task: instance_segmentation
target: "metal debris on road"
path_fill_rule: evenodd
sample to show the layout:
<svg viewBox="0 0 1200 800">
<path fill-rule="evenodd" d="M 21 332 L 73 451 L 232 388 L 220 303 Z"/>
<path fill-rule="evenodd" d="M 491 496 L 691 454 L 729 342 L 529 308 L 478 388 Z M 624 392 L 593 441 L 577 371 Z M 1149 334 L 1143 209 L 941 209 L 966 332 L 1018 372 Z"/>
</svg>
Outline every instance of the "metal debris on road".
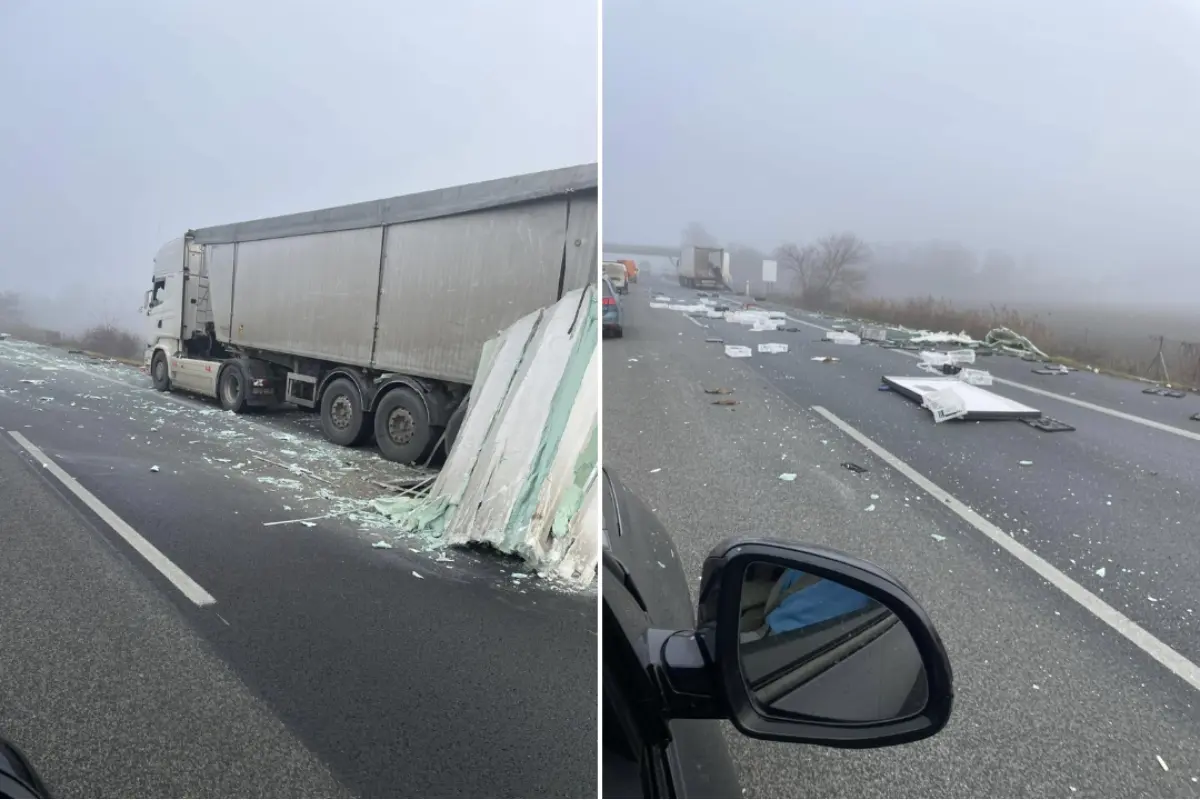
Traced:
<svg viewBox="0 0 1200 800">
<path fill-rule="evenodd" d="M 724 339 L 717 337 L 707 337 L 705 340 L 706 343 L 724 343 Z"/>
<path fill-rule="evenodd" d="M 1147 394 L 1176 399 L 1186 397 L 1186 393 L 1174 389 L 1163 387 L 1153 387 L 1142 390 L 1144 394 Z"/>
<path fill-rule="evenodd" d="M 372 547 L 376 549 L 393 549 L 393 545 L 391 543 L 381 540 L 373 542 Z"/>
<path fill-rule="evenodd" d="M 1169 767 L 1161 755 L 1155 755 L 1158 762 L 1164 771 L 1169 771 Z"/>
<path fill-rule="evenodd" d="M 412 570 L 412 575 L 416 578 L 420 579 L 424 579 L 424 576 L 414 570 L 413 572 Z"/>
<path fill-rule="evenodd" d="M 779 480 L 791 482 L 795 480 L 797 476 L 795 473 L 783 473 L 779 475 Z"/>
<path fill-rule="evenodd" d="M 863 510 L 870 512 L 876 510 L 876 506 L 872 503 Z"/>
<path fill-rule="evenodd" d="M 945 541 L 947 537 L 936 533 L 930 535 L 935 541 L 940 542 Z"/>
<path fill-rule="evenodd" d="M 862 474 L 868 472 L 868 468 L 863 467 L 853 462 L 843 462 L 841 466 L 846 469 L 857 474 Z"/>
<path fill-rule="evenodd" d="M 1106 567 L 1101 567 L 1095 571 L 1096 575 L 1102 578 L 1106 576 Z"/>
<path fill-rule="evenodd" d="M 152 466 L 151 466 L 149 471 L 155 473 L 159 472 L 160 468 L 156 465 Z"/>
<path fill-rule="evenodd" d="M 1029 460 L 1022 460 L 1018 462 L 1020 466 L 1025 466 L 1025 467 L 1033 465 L 1033 461 Z"/>
<path fill-rule="evenodd" d="M 703 391 L 708 394 L 725 395 L 734 393 L 735 389 L 724 387 L 717 387 L 719 388 L 711 389 L 705 388 Z"/>
<path fill-rule="evenodd" d="M 715 405 L 726 406 L 734 406 L 742 402 L 739 400 L 727 398 L 712 400 L 711 404 Z"/>
<path fill-rule="evenodd" d="M 1075 427 L 1051 417 L 1042 416 L 1034 419 L 1022 419 L 1028 425 L 1044 432 L 1063 432 L 1076 431 Z"/>
<path fill-rule="evenodd" d="M 662 468 L 657 468 L 650 470 L 650 473 L 653 474 L 660 472 Z"/>
<path fill-rule="evenodd" d="M 1200 421 L 1200 412 L 1192 414 L 1189 418 L 1190 420 L 1195 421 Z"/>
<path fill-rule="evenodd" d="M 815 362 L 828 363 L 836 363 L 840 361 L 839 357 L 827 356 L 817 356 L 810 359 Z"/>
</svg>

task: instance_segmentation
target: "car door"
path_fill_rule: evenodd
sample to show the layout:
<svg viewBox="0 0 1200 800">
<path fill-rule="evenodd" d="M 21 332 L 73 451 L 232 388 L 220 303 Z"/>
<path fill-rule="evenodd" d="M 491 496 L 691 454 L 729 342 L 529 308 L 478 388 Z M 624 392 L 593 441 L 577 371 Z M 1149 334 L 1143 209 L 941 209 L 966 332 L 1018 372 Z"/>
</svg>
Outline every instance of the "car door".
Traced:
<svg viewBox="0 0 1200 800">
<path fill-rule="evenodd" d="M 606 667 L 625 675 L 620 691 L 634 702 L 657 691 L 646 671 L 645 633 L 649 628 L 691 630 L 695 625 L 695 614 L 686 575 L 670 535 L 650 509 L 614 475 L 604 469 L 603 523 L 606 570 L 603 581 L 606 625 L 604 643 Z M 653 764 L 646 765 L 650 774 L 642 776 L 655 787 L 658 796 L 697 797 L 741 797 L 740 785 L 720 724 L 712 720 L 664 720 L 629 714 L 644 741 L 667 741 L 648 748 Z"/>
</svg>

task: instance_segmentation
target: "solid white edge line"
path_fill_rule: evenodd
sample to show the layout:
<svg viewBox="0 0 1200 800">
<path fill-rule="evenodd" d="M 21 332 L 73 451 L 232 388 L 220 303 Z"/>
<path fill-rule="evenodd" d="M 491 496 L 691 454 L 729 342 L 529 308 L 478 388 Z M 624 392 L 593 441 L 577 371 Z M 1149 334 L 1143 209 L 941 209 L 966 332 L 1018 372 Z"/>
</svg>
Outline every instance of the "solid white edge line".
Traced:
<svg viewBox="0 0 1200 800">
<path fill-rule="evenodd" d="M 1002 384 L 1040 395 L 1147 427 L 1194 440 L 1200 441 L 1200 432 L 1186 430 L 1153 420 L 1056 393 L 993 375 L 993 382 Z M 891 351 L 919 359 L 919 354 L 901 350 L 894 349 Z"/>
<path fill-rule="evenodd" d="M 17 431 L 7 431 L 11 437 L 69 490 L 108 525 L 192 602 L 201 607 L 214 605 L 217 600 L 210 594 L 121 518 L 60 467 L 39 448 Z"/>
<path fill-rule="evenodd" d="M 1200 690 L 1200 668 L 1022 544 L 884 448 L 822 406 L 812 406 L 812 409 L 973 527 L 1039 575 L 1195 689 Z"/>
</svg>

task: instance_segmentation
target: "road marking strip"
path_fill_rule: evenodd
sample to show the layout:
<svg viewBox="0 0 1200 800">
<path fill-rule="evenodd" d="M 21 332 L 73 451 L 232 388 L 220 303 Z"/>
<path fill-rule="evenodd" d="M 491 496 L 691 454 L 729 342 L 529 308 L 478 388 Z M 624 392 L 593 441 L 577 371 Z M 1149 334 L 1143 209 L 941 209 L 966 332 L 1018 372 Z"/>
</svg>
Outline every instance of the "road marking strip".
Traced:
<svg viewBox="0 0 1200 800">
<path fill-rule="evenodd" d="M 201 607 L 210 606 L 216 603 L 216 599 L 121 518 L 60 467 L 41 450 L 17 431 L 8 431 L 9 435 L 71 492 L 108 525 L 192 602 Z"/>
<path fill-rule="evenodd" d="M 887 450 L 822 406 L 813 406 L 812 409 L 942 504 L 948 509 L 1053 585 L 1195 689 L 1200 690 L 1200 667 L 1189 660 L 1042 558 Z"/>
</svg>

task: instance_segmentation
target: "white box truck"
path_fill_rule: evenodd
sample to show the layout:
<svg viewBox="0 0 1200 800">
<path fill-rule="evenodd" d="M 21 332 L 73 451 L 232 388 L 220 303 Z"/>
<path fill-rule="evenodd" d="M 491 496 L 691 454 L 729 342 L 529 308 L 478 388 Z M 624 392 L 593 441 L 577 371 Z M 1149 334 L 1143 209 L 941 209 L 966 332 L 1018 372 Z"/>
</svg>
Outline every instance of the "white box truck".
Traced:
<svg viewBox="0 0 1200 800">
<path fill-rule="evenodd" d="M 683 247 L 678 265 L 679 284 L 689 288 L 712 289 L 729 288 L 731 281 L 728 252 L 720 248 L 691 246 Z"/>
<path fill-rule="evenodd" d="M 215 398 L 232 412 L 287 403 L 318 412 L 325 437 L 351 447 L 374 438 L 384 458 L 408 464 L 430 456 L 443 441 L 447 452 L 454 444 L 484 343 L 528 313 L 555 303 L 563 294 L 594 282 L 597 271 L 597 165 L 591 164 L 297 214 L 193 230 L 159 249 L 143 307 L 150 333 L 145 359 L 156 390 L 183 390 Z"/>
</svg>

